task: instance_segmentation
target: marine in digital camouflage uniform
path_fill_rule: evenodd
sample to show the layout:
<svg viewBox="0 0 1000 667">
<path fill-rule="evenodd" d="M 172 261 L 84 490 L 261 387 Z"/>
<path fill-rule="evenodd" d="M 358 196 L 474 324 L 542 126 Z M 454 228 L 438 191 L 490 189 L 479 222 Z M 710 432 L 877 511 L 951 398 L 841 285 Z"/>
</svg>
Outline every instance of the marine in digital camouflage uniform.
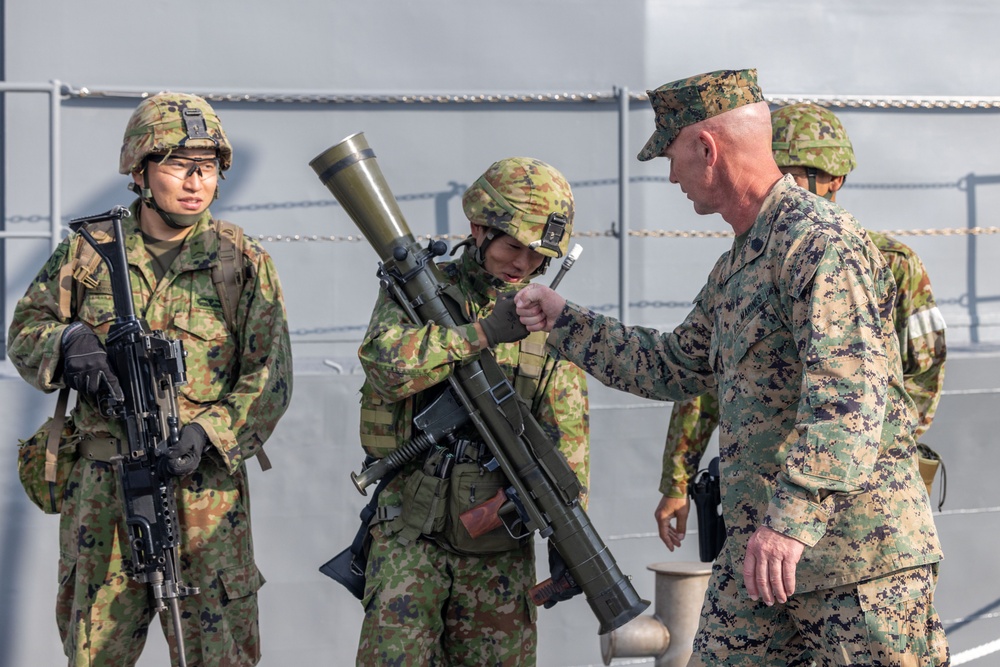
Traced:
<svg viewBox="0 0 1000 667">
<path fill-rule="evenodd" d="M 946 353 L 945 321 L 935 303 L 928 274 L 921 260 L 912 249 L 888 235 L 869 230 L 868 234 L 886 259 L 896 282 L 897 291 L 893 316 L 902 359 L 904 387 L 916 406 L 919 421 L 914 436 L 918 441 L 931 425 L 943 388 Z M 857 165 L 852 144 L 841 122 L 831 111 L 810 103 L 798 103 L 772 111 L 772 149 L 776 163 L 783 173 L 792 173 L 799 185 L 834 202 L 847 176 Z M 673 550 L 684 533 L 688 515 L 687 484 L 696 473 L 702 456 L 719 421 L 718 399 L 712 393 L 678 402 L 673 405 L 665 443 L 660 491 L 664 496 L 656 512 L 659 528 L 669 549 Z"/>
<path fill-rule="evenodd" d="M 182 466 L 193 472 L 176 478 L 181 581 L 201 591 L 179 600 L 187 665 L 230 667 L 256 665 L 260 659 L 256 591 L 265 582 L 254 561 L 246 461 L 258 454 L 291 400 L 292 380 L 290 348 L 281 288 L 273 262 L 257 241 L 244 237 L 241 250 L 244 281 L 232 330 L 228 327 L 210 269 L 220 262 L 220 240 L 207 207 L 217 194 L 217 179 L 231 164 L 232 150 L 216 115 L 202 98 L 165 92 L 141 101 L 127 125 L 119 172 L 132 175 L 139 197 L 122 223 L 136 315 L 170 337 L 184 342 L 187 384 L 178 387 L 182 443 L 202 439 L 202 457 L 187 452 Z M 116 473 L 105 459 L 79 458 L 71 472 L 61 510 L 59 580 L 56 617 L 70 665 L 119 666 L 135 664 L 143 648 L 151 618 L 146 584 L 134 582 L 126 571 L 132 554 L 127 542 Z M 10 330 L 10 357 L 24 379 L 47 393 L 65 385 L 65 333 L 72 323 L 81 322 L 102 341 L 114 319 L 110 278 L 105 264 L 98 265 L 81 303 L 76 303 L 76 286 L 68 278 L 60 290 L 60 273 L 85 241 L 75 232 L 60 244 L 17 305 Z M 89 444 L 124 437 L 120 425 L 101 416 L 93 396 L 81 385 L 72 419 Z M 169 613 L 159 619 L 174 654 L 175 645 Z M 190 127 L 180 117 L 183 109 L 194 112 Z M 184 158 L 197 154 L 201 163 Z M 167 468 L 179 463 L 172 455 Z M 60 295 L 73 295 L 61 305 Z"/>
<path fill-rule="evenodd" d="M 550 258 L 566 255 L 572 228 L 573 200 L 570 186 L 556 169 L 539 160 L 521 157 L 497 161 L 463 195 L 463 207 L 473 230 L 457 260 L 441 264 L 444 274 L 463 294 L 465 314 L 473 324 L 451 329 L 431 323 L 420 327 L 412 324 L 401 308 L 382 291 L 359 354 L 367 378 L 363 393 L 372 391 L 391 406 L 409 408 L 398 412 L 393 432 L 410 436 L 412 413 L 418 412 L 433 387 L 440 385 L 460 364 L 476 359 L 484 346 L 491 346 L 500 366 L 522 396 L 532 404 L 535 418 L 567 459 L 585 490 L 589 480 L 589 418 L 585 376 L 578 367 L 545 354 L 544 337 L 496 344 L 483 335 L 500 295 L 510 295 L 543 270 Z M 365 614 L 357 657 L 357 664 L 382 667 L 386 665 L 534 665 L 536 648 L 536 609 L 527 592 L 536 581 L 532 538 L 498 547 L 502 551 L 480 554 L 458 553 L 441 531 L 406 536 L 403 516 L 373 526 L 364 600 Z M 422 458 L 405 466 L 379 496 L 379 505 L 387 516 L 413 510 L 403 499 L 404 490 L 422 465 Z M 543 361 L 540 377 L 525 390 L 520 387 L 518 377 L 526 371 L 524 346 L 533 340 Z M 473 427 L 457 435 L 473 440 L 476 452 L 484 447 Z M 489 453 L 475 457 L 481 476 Z M 475 505 L 488 500 L 494 491 L 479 494 Z M 535 243 L 537 251 L 525 247 Z"/>
<path fill-rule="evenodd" d="M 782 176 L 770 156 L 770 118 L 753 70 L 724 70 L 673 82 L 649 92 L 658 127 L 638 158 L 669 157 L 671 182 L 678 183 L 700 214 L 720 213 L 738 235 L 732 249 L 718 260 L 684 322 L 669 334 L 624 324 L 566 301 L 543 286 L 530 286 L 517 295 L 517 313 L 529 330 L 551 330 L 548 344 L 605 384 L 649 398 L 678 401 L 716 388 L 720 401 L 721 492 L 728 539 L 713 568 L 690 665 L 790 665 L 805 656 L 823 665 L 940 665 L 949 662 L 947 642 L 933 604 L 933 567 L 942 557 L 928 499 L 914 462 L 913 407 L 903 387 L 897 337 L 890 321 L 896 291 L 888 265 L 863 228 L 843 209 L 796 186 L 792 176 Z"/>
</svg>

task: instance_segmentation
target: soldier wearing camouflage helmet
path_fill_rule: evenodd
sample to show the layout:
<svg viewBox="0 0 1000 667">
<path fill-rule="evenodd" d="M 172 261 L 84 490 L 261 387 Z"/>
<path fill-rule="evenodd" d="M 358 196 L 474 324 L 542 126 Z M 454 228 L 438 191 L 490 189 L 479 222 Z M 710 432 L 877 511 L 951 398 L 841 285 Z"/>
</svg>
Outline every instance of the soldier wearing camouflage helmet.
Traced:
<svg viewBox="0 0 1000 667">
<path fill-rule="evenodd" d="M 440 264 L 471 323 L 453 330 L 433 324 L 415 326 L 384 291 L 380 295 L 359 353 L 366 377 L 362 392 L 361 441 L 369 456 L 384 457 L 415 435 L 412 420 L 457 366 L 471 360 L 488 347 L 549 436 L 558 444 L 586 490 L 589 478 L 589 432 L 586 382 L 580 368 L 545 353 L 545 334 L 529 335 L 513 315 L 512 295 L 568 249 L 574 214 L 572 189 L 557 169 L 534 158 L 514 157 L 497 161 L 463 195 L 463 208 L 471 226 L 471 235 L 454 250 L 463 249 L 458 259 Z M 454 445 L 407 464 L 379 495 L 379 511 L 370 529 L 372 537 L 363 603 L 365 614 L 357 657 L 358 665 L 534 665 L 536 645 L 536 610 L 527 593 L 536 579 L 532 539 L 513 539 L 502 528 L 472 540 L 460 525 L 458 514 L 489 499 L 507 482 L 489 464 L 491 454 L 471 424 L 458 434 Z M 424 494 L 430 479 L 436 492 Z"/>
<path fill-rule="evenodd" d="M 219 180 L 232 161 L 232 149 L 214 109 L 201 97 L 169 92 L 142 99 L 127 124 L 121 151 L 120 172 L 131 177 L 130 187 L 139 195 L 122 223 L 134 305 L 150 327 L 184 343 L 187 384 L 179 387 L 180 440 L 168 451 L 165 470 L 176 478 L 181 570 L 185 582 L 201 592 L 179 599 L 187 665 L 249 667 L 260 662 L 257 591 L 264 581 L 255 563 L 249 515 L 247 461 L 256 456 L 265 464 L 262 447 L 289 404 L 292 384 L 290 345 L 282 293 L 274 263 L 261 245 L 232 224 L 214 220 L 208 207 L 218 194 Z M 56 609 L 59 630 L 70 665 L 135 665 L 141 652 L 151 618 L 146 587 L 129 576 L 130 546 L 119 541 L 125 533 L 116 477 L 109 462 L 124 435 L 117 420 L 107 420 L 98 407 L 102 394 L 121 391 L 102 344 L 114 317 L 110 278 L 104 262 L 89 266 L 81 257 L 87 244 L 76 232 L 60 243 L 17 305 L 10 330 L 10 357 L 24 379 L 45 392 L 66 386 L 78 391 L 78 402 L 70 417 L 79 441 L 78 455 L 61 501 L 59 587 Z M 168 615 L 160 615 L 164 632 L 172 634 Z M 216 275 L 228 275 L 216 285 Z"/>
<path fill-rule="evenodd" d="M 904 388 L 916 406 L 918 419 L 914 437 L 919 440 L 931 425 L 942 392 L 946 354 L 945 321 L 935 303 L 928 274 L 918 255 L 908 246 L 885 234 L 869 230 L 868 234 L 887 261 L 897 286 L 893 318 L 903 366 Z M 772 112 L 772 153 L 781 173 L 792 175 L 799 186 L 832 202 L 857 164 L 851 141 L 839 118 L 829 110 L 811 103 L 799 103 L 779 108 Z M 719 403 L 714 393 L 675 403 L 671 413 L 664 453 L 660 491 L 664 495 L 655 513 L 661 538 L 671 551 L 679 545 L 685 534 L 689 511 L 688 484 L 697 471 L 701 457 L 719 420 Z M 925 459 L 921 465 L 921 473 L 930 495 L 936 464 Z"/>
<path fill-rule="evenodd" d="M 896 286 L 887 262 L 855 219 L 836 204 L 798 187 L 792 175 L 782 175 L 771 154 L 771 117 L 753 69 L 715 71 L 675 81 L 648 92 L 657 126 L 638 159 L 669 158 L 669 180 L 679 185 L 699 214 L 719 213 L 735 232 L 734 246 L 717 261 L 686 319 L 669 333 L 624 324 L 569 302 L 544 286 L 529 285 L 515 297 L 520 321 L 531 331 L 550 331 L 548 345 L 607 385 L 655 399 L 681 400 L 715 390 L 719 398 L 720 484 L 727 540 L 714 563 L 689 666 L 781 666 L 810 663 L 884 666 L 949 664 L 949 646 L 933 602 L 936 567 L 942 556 L 929 501 L 915 462 L 914 411 L 904 388 L 898 340 L 892 321 Z"/>
</svg>

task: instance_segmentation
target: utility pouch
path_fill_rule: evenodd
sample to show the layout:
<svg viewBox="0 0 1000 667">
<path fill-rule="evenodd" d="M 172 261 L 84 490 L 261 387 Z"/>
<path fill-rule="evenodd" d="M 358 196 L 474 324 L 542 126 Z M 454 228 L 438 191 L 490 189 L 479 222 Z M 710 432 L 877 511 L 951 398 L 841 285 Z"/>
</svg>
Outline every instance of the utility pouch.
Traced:
<svg viewBox="0 0 1000 667">
<path fill-rule="evenodd" d="M 392 403 L 388 402 L 376 392 L 369 382 L 365 381 L 361 389 L 360 432 L 360 441 L 366 454 L 377 459 L 383 458 L 397 449 L 403 443 L 407 442 L 412 436 L 413 410 L 414 398 L 408 398 Z"/>
<path fill-rule="evenodd" d="M 433 446 L 429 452 L 422 469 L 414 472 L 406 479 L 402 494 L 402 508 L 400 516 L 387 527 L 387 532 L 394 532 L 402 545 L 408 544 L 421 535 L 431 535 L 444 529 L 451 466 L 454 460 L 452 453 L 444 447 Z"/>
<path fill-rule="evenodd" d="M 719 457 L 714 457 L 707 468 L 698 472 L 690 486 L 689 493 L 696 507 L 698 524 L 699 555 L 701 562 L 712 562 L 721 551 L 726 538 L 725 524 L 721 512 L 721 495 L 719 479 Z"/>
<path fill-rule="evenodd" d="M 939 467 L 941 470 L 942 476 L 940 488 L 939 499 L 937 508 L 940 512 L 945 502 L 947 482 L 946 471 L 943 461 L 938 453 L 925 444 L 921 443 L 917 443 L 917 448 L 918 466 L 921 477 L 926 487 L 929 499 L 931 498 L 933 482 Z"/>
<path fill-rule="evenodd" d="M 18 472 L 21 483 L 30 500 L 44 512 L 48 514 L 60 513 L 67 480 L 78 458 L 77 445 L 80 440 L 72 420 L 65 417 L 68 390 L 62 389 L 59 394 L 55 415 L 47 420 L 30 438 L 18 442 Z"/>
<path fill-rule="evenodd" d="M 451 550 L 463 554 L 480 555 L 506 552 L 518 548 L 524 544 L 526 536 L 519 539 L 512 538 L 506 527 L 502 525 L 495 529 L 476 538 L 472 537 L 460 519 L 461 514 L 490 500 L 501 490 L 508 486 L 506 478 L 499 470 L 490 471 L 473 461 L 455 464 L 451 475 L 448 508 L 443 539 Z"/>
</svg>

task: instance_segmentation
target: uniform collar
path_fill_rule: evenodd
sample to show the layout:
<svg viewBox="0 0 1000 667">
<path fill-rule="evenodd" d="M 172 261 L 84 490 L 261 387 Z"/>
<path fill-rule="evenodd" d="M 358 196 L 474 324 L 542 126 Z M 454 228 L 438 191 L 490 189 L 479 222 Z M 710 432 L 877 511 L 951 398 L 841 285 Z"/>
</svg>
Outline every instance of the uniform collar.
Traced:
<svg viewBox="0 0 1000 667">
<path fill-rule="evenodd" d="M 764 200 L 752 226 L 748 232 L 745 240 L 737 250 L 735 242 L 732 252 L 737 252 L 731 263 L 730 277 L 737 273 L 745 266 L 761 255 L 766 247 L 773 226 L 780 212 L 780 203 L 791 187 L 796 187 L 794 179 L 791 175 L 786 175 L 774 184 Z"/>
</svg>

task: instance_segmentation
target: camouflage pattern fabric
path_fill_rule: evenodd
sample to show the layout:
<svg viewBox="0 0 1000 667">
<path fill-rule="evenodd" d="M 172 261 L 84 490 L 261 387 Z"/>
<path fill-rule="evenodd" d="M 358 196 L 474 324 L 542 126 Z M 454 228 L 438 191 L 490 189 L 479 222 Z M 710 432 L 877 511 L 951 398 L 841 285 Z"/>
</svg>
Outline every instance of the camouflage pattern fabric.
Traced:
<svg viewBox="0 0 1000 667">
<path fill-rule="evenodd" d="M 803 166 L 819 169 L 833 176 L 844 176 L 857 166 L 852 144 L 839 118 L 829 110 L 811 103 L 801 103 L 782 107 L 772 112 L 772 150 L 779 167 Z"/>
<path fill-rule="evenodd" d="M 369 562 L 363 603 L 366 609 L 358 655 L 358 665 L 459 664 L 534 665 L 535 612 L 526 591 L 535 583 L 534 558 L 529 548 L 483 556 L 459 556 L 423 538 L 405 545 L 373 528 L 374 542 Z M 388 401 L 406 400 L 445 380 L 457 365 L 475 359 L 479 353 L 477 338 L 471 325 L 450 329 L 431 324 L 419 327 L 411 323 L 400 307 L 381 292 L 359 353 L 369 384 Z M 579 368 L 565 361 L 546 363 L 533 415 L 567 458 L 585 490 L 589 483 L 589 417 L 585 375 Z M 464 308 L 470 321 L 488 315 L 499 293 L 517 288 L 492 277 L 472 259 L 473 250 L 467 248 L 459 260 L 441 265 L 445 275 L 465 296 Z M 415 465 L 402 471 L 379 496 L 379 506 L 400 506 L 402 490 Z M 519 360 L 518 343 L 493 347 L 499 365 L 512 381 Z M 482 603 L 491 613 L 475 613 Z M 480 654 L 468 653 L 478 641 Z"/>
<path fill-rule="evenodd" d="M 530 541 L 521 549 L 488 556 L 462 556 L 443 550 L 428 540 L 418 540 L 404 547 L 382 533 L 376 525 L 369 560 L 368 581 L 375 580 L 379 583 L 366 589 L 365 613 L 356 665 L 367 667 L 415 667 L 460 665 L 502 667 L 524 667 L 534 665 L 537 641 L 536 619 L 538 611 L 525 592 L 534 583 L 535 571 L 533 545 Z"/>
<path fill-rule="evenodd" d="M 939 561 L 942 556 L 927 495 L 914 461 L 914 408 L 903 387 L 897 338 L 890 324 L 896 289 L 884 257 L 852 216 L 835 204 L 805 192 L 788 175 L 773 186 L 744 242 L 717 262 L 686 320 L 670 334 L 624 324 L 569 303 L 550 335 L 548 344 L 605 384 L 649 398 L 678 400 L 704 393 L 716 387 L 720 400 L 721 491 L 728 538 L 718 560 L 733 572 L 742 572 L 748 538 L 763 525 L 807 545 L 796 569 L 796 594 L 836 587 Z"/>
<path fill-rule="evenodd" d="M 544 162 L 533 158 L 515 157 L 497 161 L 464 193 L 462 203 L 465 214 L 472 223 L 494 228 L 513 237 L 526 246 L 531 246 L 540 254 L 547 257 L 563 257 L 568 251 L 574 215 L 574 200 L 570 186 L 561 172 Z M 569 224 L 557 237 L 545 233 L 549 215 L 554 212 L 563 215 Z"/>
<path fill-rule="evenodd" d="M 151 154 L 167 154 L 181 147 L 217 149 L 222 171 L 228 170 L 232 162 L 232 147 L 213 108 L 201 97 L 189 94 L 166 92 L 142 100 L 134 111 L 126 127 L 120 154 L 119 173 L 127 175 L 142 168 L 144 158 Z M 188 137 L 181 115 L 187 109 L 201 111 L 204 122 L 205 138 Z"/>
<path fill-rule="evenodd" d="M 654 111 L 656 129 L 638 155 L 638 160 L 646 161 L 662 155 L 684 127 L 688 126 L 745 105 L 765 101 L 757 80 L 757 69 L 740 70 L 721 70 L 698 75 L 668 83 L 653 90 L 647 90 L 647 95 Z"/>
<path fill-rule="evenodd" d="M 212 445 L 195 473 L 180 480 L 177 502 L 182 536 L 180 550 L 183 581 L 202 590 L 181 602 L 189 665 L 255 665 L 260 657 L 255 595 L 263 580 L 255 564 L 250 529 L 248 486 L 244 463 L 258 452 L 289 404 L 292 387 L 291 353 L 280 283 L 270 257 L 257 242 L 245 236 L 243 249 L 249 276 L 239 304 L 236 331 L 228 332 L 217 291 L 211 281 L 211 265 L 218 260 L 219 242 L 208 211 L 191 230 L 180 253 L 158 285 L 138 227 L 134 202 L 131 217 L 122 221 L 137 316 L 184 344 L 188 384 L 179 388 L 181 425 L 195 421 L 203 427 Z M 124 665 L 135 663 L 148 623 L 145 586 L 133 583 L 121 571 L 131 552 L 120 541 L 124 528 L 115 475 L 107 464 L 80 459 L 71 475 L 60 523 L 60 587 L 57 609 L 60 631 L 71 664 Z M 10 357 L 24 379 L 37 388 L 50 392 L 60 386 L 60 336 L 73 318 L 60 315 L 58 279 L 62 265 L 73 258 L 81 238 L 74 233 L 58 247 L 16 306 L 10 330 Z M 103 262 L 93 276 L 98 282 L 72 310 L 103 339 L 114 318 L 111 285 Z M 74 410 L 74 421 L 83 433 L 123 437 L 118 422 L 107 422 L 86 396 Z"/>
<path fill-rule="evenodd" d="M 931 425 L 943 388 L 946 353 L 945 322 L 935 303 L 926 269 L 914 251 L 904 244 L 882 233 L 869 231 L 868 235 L 885 258 L 896 282 L 897 289 L 893 317 L 902 361 L 904 388 L 916 406 L 918 421 L 914 437 L 918 441 Z M 702 456 L 719 421 L 718 401 L 714 393 L 674 403 L 665 444 L 660 490 L 663 495 L 679 498 L 685 497 L 688 482 L 696 473 Z"/>
<path fill-rule="evenodd" d="M 942 624 L 933 604 L 934 566 L 927 565 L 903 570 L 862 583 L 853 583 L 804 594 L 797 593 L 784 604 L 771 606 L 746 600 L 741 575 L 717 563 L 713 568 L 700 625 L 694 641 L 695 654 L 687 667 L 774 667 L 843 666 L 896 667 L 941 666 L 950 664 L 950 652 Z"/>
</svg>

